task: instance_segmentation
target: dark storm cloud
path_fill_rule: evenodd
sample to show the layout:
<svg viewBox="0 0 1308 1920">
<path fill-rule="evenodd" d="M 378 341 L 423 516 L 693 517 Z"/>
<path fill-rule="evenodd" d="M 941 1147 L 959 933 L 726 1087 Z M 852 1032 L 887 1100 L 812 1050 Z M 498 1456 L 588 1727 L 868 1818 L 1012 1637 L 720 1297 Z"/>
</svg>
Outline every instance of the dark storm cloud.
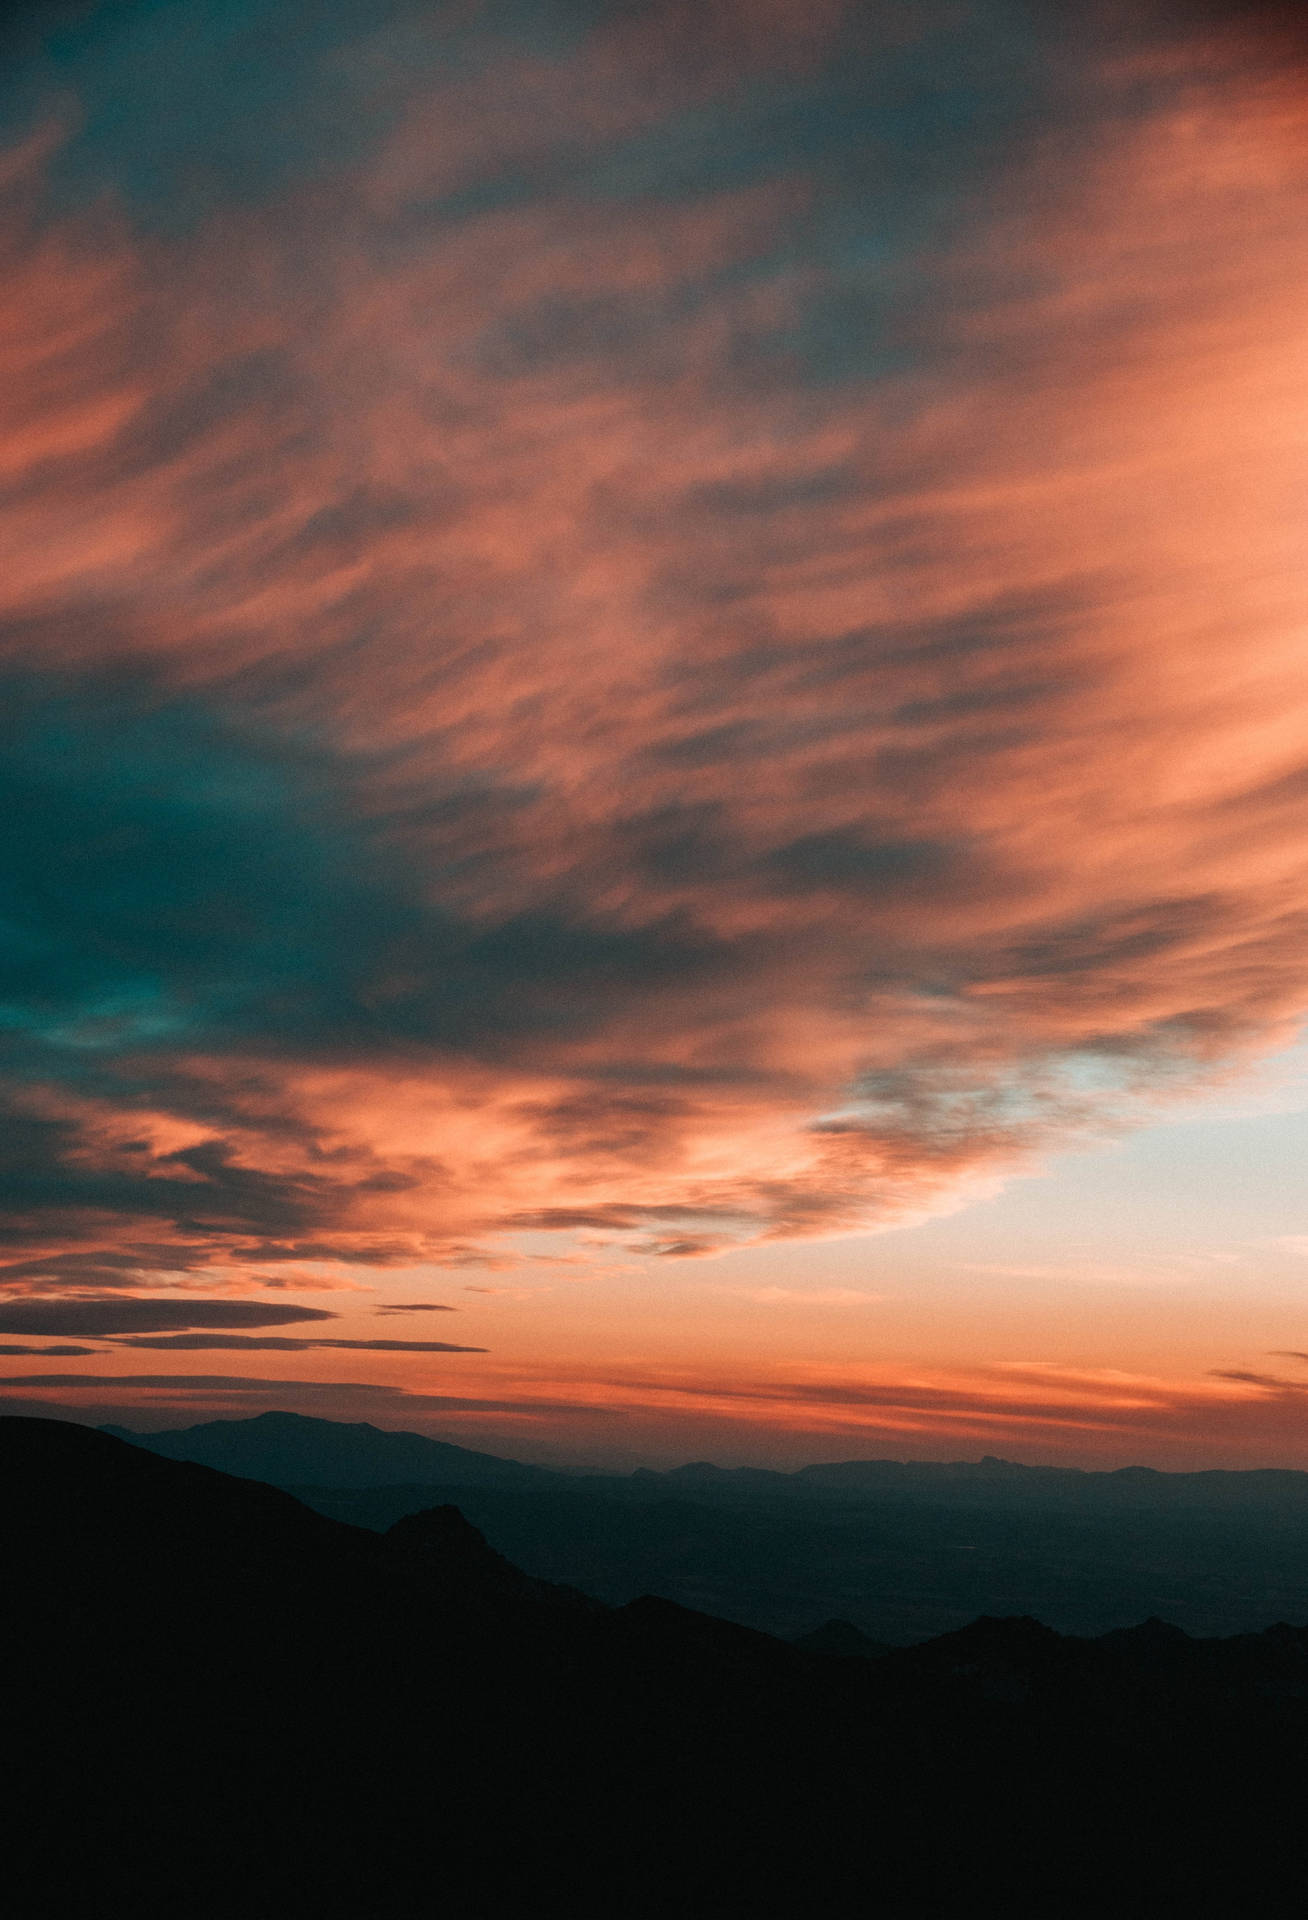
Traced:
<svg viewBox="0 0 1308 1920">
<path fill-rule="evenodd" d="M 12 1091 L 0 1090 L 0 1239 L 26 1244 L 62 1234 L 65 1223 L 106 1215 L 173 1223 L 181 1235 L 245 1234 L 300 1228 L 332 1212 L 332 1183 L 310 1170 L 292 1176 L 236 1163 L 230 1143 L 214 1138 L 190 1148 L 155 1154 L 146 1141 L 126 1139 L 107 1152 L 87 1154 L 86 1128 L 79 1117 L 30 1113 L 11 1087 L 21 1080 L 61 1084 L 73 1097 L 115 1098 L 130 1113 L 133 1105 L 170 1099 L 184 1108 L 186 1095 L 164 1059 L 151 1071 L 138 1060 L 122 1069 L 118 1055 L 152 1040 L 157 1058 L 162 1015 L 107 986 L 56 1008 L 58 965 L 52 962 L 50 988 L 41 987 L 23 1010 L 25 1031 L 2 1052 Z M 96 1264 L 111 1285 L 122 1265 L 111 1257 L 87 1263 L 86 1273 Z M 12 983 L 21 1008 L 24 995 L 21 984 Z M 26 953 L 19 971 L 30 972 Z"/>
<path fill-rule="evenodd" d="M 332 89 L 330 54 L 344 33 L 365 33 L 399 10 L 392 5 L 336 0 L 324 7 L 309 0 L 279 0 L 275 9 L 247 0 L 192 6 L 177 14 L 148 5 L 101 5 L 92 0 L 37 0 L 5 9 L 0 26 L 0 49 L 10 56 L 1 66 L 0 107 L 16 118 L 36 112 L 52 95 L 78 98 L 85 121 L 84 137 L 65 162 L 65 190 L 83 195 L 110 180 L 130 194 L 137 215 L 173 231 L 236 199 L 268 192 L 305 170 L 320 172 L 348 160 L 377 128 L 362 91 L 341 81 Z M 232 116 L 229 103 L 236 90 L 249 102 L 244 114 Z M 316 65 L 319 88 L 304 85 Z M 206 166 L 195 163 L 201 150 L 211 156 Z"/>
<path fill-rule="evenodd" d="M 412 1243 L 343 1244 L 329 1230 L 358 1204 L 430 1185 L 438 1165 L 334 1164 L 294 1104 L 279 1098 L 267 1060 L 371 1061 L 434 1050 L 493 1060 L 533 1042 L 592 1032 L 616 1005 L 725 971 L 730 949 L 673 913 L 635 929 L 603 924 L 579 909 L 530 909 L 471 925 L 432 901 L 432 879 L 391 842 L 412 821 L 371 818 L 351 790 L 352 771 L 234 716 L 222 703 L 166 694 L 144 671 L 85 677 L 33 670 L 8 680 L 0 731 L 0 813 L 24 827 L 0 839 L 0 879 L 11 905 L 0 942 L 0 998 L 8 1009 L 0 1066 L 14 1089 L 34 1083 L 67 1090 L 70 1112 L 31 1111 L 11 1093 L 0 1143 L 0 1232 L 19 1243 L 61 1237 L 93 1217 L 166 1221 L 185 1239 L 241 1238 L 252 1258 L 413 1260 Z M 165 1107 L 217 1132 L 193 1145 L 159 1153 L 144 1136 L 90 1145 L 83 1113 L 88 1098 L 127 1114 Z M 252 1163 L 239 1126 L 257 1104 L 261 1139 L 282 1133 L 309 1157 L 293 1174 Z M 112 1284 L 143 1262 L 111 1251 L 81 1267 L 82 1282 Z M 452 792 L 443 803 L 448 819 L 485 814 L 485 794 Z M 234 1063 L 224 1074 L 197 1076 L 188 1067 L 196 1053 Z M 38 1283 L 57 1269 L 26 1266 Z"/>
<path fill-rule="evenodd" d="M 96 1337 L 195 1328 L 243 1328 L 317 1322 L 339 1317 L 327 1310 L 258 1301 L 163 1298 L 100 1299 L 29 1299 L 0 1304 L 0 1332 L 23 1334 L 70 1334 Z"/>
<path fill-rule="evenodd" d="M 512 912 L 492 924 L 470 925 L 432 900 L 430 884 L 387 839 L 395 824 L 360 811 L 359 766 L 311 753 L 217 701 L 171 695 L 142 672 L 81 677 L 33 670 L 0 686 L 0 812 L 25 826 L 2 840 L 0 879 L 13 906 L 0 959 L 0 991 L 10 1009 L 10 1046 L 25 1069 L 94 1087 L 99 1066 L 130 1050 L 152 1058 L 156 1075 L 174 1055 L 195 1047 L 338 1056 L 395 1045 L 487 1048 L 539 1025 L 589 1030 L 610 1002 L 716 963 L 712 940 L 674 917 L 634 931 L 545 910 Z M 203 1176 L 234 1216 L 252 1224 L 294 1224 L 322 1203 L 312 1184 L 291 1184 L 230 1166 L 217 1143 L 171 1155 L 169 1165 Z M 29 1121 L 25 1138 L 8 1146 L 13 1180 L 57 1151 L 57 1123 Z M 454 790 L 445 801 L 452 817 L 485 803 Z M 163 1180 L 152 1194 L 155 1212 L 175 1209 L 175 1195 Z M 249 680 L 239 696 L 247 706 L 259 687 Z"/>
</svg>

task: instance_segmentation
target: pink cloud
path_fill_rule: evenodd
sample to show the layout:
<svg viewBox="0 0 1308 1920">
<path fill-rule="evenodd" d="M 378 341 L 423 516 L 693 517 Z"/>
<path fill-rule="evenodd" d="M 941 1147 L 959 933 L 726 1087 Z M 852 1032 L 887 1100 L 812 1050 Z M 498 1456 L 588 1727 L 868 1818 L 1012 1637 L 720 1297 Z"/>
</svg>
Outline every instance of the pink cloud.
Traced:
<svg viewBox="0 0 1308 1920">
<path fill-rule="evenodd" d="M 631 204 L 571 185 L 423 225 L 414 210 L 501 161 L 534 165 L 731 96 L 745 71 L 811 72 L 841 17 L 787 8 L 720 10 L 702 64 L 673 47 L 703 10 L 645 13 L 563 61 L 492 66 L 434 117 L 422 92 L 353 177 L 222 212 L 180 239 L 51 210 L 39 143 L 11 163 L 4 237 L 13 291 L 6 333 L 4 661 L 84 691 L 95 671 L 137 674 L 144 699 L 238 715 L 271 787 L 319 756 L 355 862 L 396 927 L 350 988 L 337 1039 L 298 1036 L 297 986 L 187 978 L 158 1032 L 118 1008 L 80 1015 L 49 1041 L 97 1064 L 74 1077 L 43 1061 L 15 1076 L 13 1107 L 69 1175 L 63 1208 L 17 1217 L 15 1284 L 51 1280 L 18 1262 L 103 1249 L 110 1280 L 128 1244 L 178 1241 L 242 1280 L 275 1244 L 291 1262 L 497 1265 L 495 1237 L 527 1218 L 612 1228 L 648 1250 L 687 1257 L 749 1238 L 855 1231 L 934 1207 L 1051 1145 L 1113 1127 L 1288 1036 L 1308 1008 L 1303 501 L 1302 224 L 1308 208 L 1308 137 L 1297 79 L 1220 47 L 1137 106 L 1128 61 L 1094 76 L 1095 121 L 1045 133 L 972 193 L 966 223 L 925 262 L 890 325 L 904 358 L 874 376 L 823 383 L 803 363 L 804 316 L 827 268 L 797 240 L 821 199 L 806 170 Z"/>
</svg>

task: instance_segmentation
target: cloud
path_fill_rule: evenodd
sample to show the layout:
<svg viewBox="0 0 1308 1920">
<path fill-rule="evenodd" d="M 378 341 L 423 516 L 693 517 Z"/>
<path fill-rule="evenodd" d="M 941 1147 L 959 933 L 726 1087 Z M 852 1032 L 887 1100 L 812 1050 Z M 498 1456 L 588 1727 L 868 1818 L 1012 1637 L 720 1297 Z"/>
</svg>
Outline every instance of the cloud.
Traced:
<svg viewBox="0 0 1308 1920">
<path fill-rule="evenodd" d="M 262 1301 L 143 1298 L 23 1299 L 0 1306 L 0 1331 L 21 1334 L 79 1334 L 99 1337 L 194 1328 L 242 1328 L 322 1321 L 338 1317 L 325 1310 Z"/>
<path fill-rule="evenodd" d="M 40 1346 L 26 1344 L 0 1343 L 0 1353 L 7 1356 L 28 1355 L 38 1355 L 68 1357 L 81 1357 L 93 1354 L 98 1349 L 70 1344 L 59 1344 Z"/>
<path fill-rule="evenodd" d="M 26 825 L 3 849 L 0 1213 L 11 1289 L 139 1289 L 178 1273 L 248 1287 L 256 1263 L 408 1266 L 513 1264 L 499 1237 L 521 1231 L 637 1233 L 649 1255 L 689 1259 L 749 1240 L 845 1233 L 917 1216 L 1069 1140 L 1102 1137 L 1283 1039 L 1306 1014 L 1300 271 L 1308 166 L 1300 74 L 1280 59 L 1286 21 L 1184 8 L 1011 19 L 991 0 L 972 9 L 640 5 L 597 17 L 546 3 L 526 36 L 515 12 L 304 10 L 256 63 L 278 115 L 248 112 L 250 20 L 163 57 L 146 15 L 69 29 L 59 70 L 81 106 L 7 155 L 0 220 L 10 306 L 1 410 L 0 807 Z M 41 62 L 13 84 L 39 127 Z M 193 165 L 220 127 L 222 166 Z"/>
<path fill-rule="evenodd" d="M 154 1388 L 187 1392 L 226 1392 L 313 1395 L 338 1389 L 349 1393 L 370 1393 L 385 1397 L 402 1395 L 402 1390 L 357 1383 L 337 1383 L 307 1380 L 269 1380 L 253 1377 L 212 1374 L 103 1374 L 88 1372 L 59 1374 L 19 1373 L 7 1376 L 5 1384 L 10 1388 L 36 1387 L 60 1389 L 87 1388 L 104 1393 L 137 1388 Z"/>
<path fill-rule="evenodd" d="M 436 1311 L 447 1312 L 456 1310 L 442 1303 L 420 1302 L 391 1302 L 378 1307 L 375 1311 L 380 1315 L 400 1313 L 429 1312 Z M 487 1289 L 475 1289 L 483 1291 Z"/>
<path fill-rule="evenodd" d="M 405 1398 L 403 1389 L 355 1382 L 347 1383 L 307 1380 L 283 1380 L 215 1374 L 101 1374 L 88 1372 L 81 1374 L 14 1374 L 6 1377 L 6 1387 L 35 1387 L 59 1389 L 84 1388 L 111 1394 L 117 1390 L 145 1388 L 200 1394 L 208 1392 L 312 1397 L 335 1392 L 389 1398 Z"/>
<path fill-rule="evenodd" d="M 1219 1370 L 1201 1378 L 1171 1377 L 1112 1367 L 1076 1367 L 1035 1359 L 971 1367 L 788 1368 L 783 1374 L 739 1371 L 725 1377 L 708 1368 L 542 1367 L 515 1380 L 522 1405 L 571 1399 L 598 1421 L 606 1415 L 621 1423 L 623 1442 L 686 1458 L 702 1453 L 758 1459 L 959 1458 L 985 1450 L 1023 1459 L 1126 1464 L 1145 1459 L 1187 1471 L 1203 1466 L 1279 1464 L 1301 1429 L 1304 1385 L 1241 1369 Z"/>
<path fill-rule="evenodd" d="M 5 1377 L 4 1388 L 20 1390 L 4 1399 L 14 1412 L 86 1419 L 93 1408 L 98 1415 L 111 1408 L 122 1410 L 201 1407 L 212 1412 L 231 1402 L 244 1412 L 253 1398 L 271 1401 L 271 1410 L 301 1401 L 314 1404 L 325 1418 L 374 1409 L 405 1418 L 429 1416 L 442 1420 L 466 1416 L 499 1415 L 530 1424 L 558 1415 L 580 1420 L 622 1417 L 611 1410 L 543 1396 L 533 1398 L 438 1394 L 412 1390 L 401 1385 L 340 1380 L 297 1380 L 218 1374 L 14 1374 Z M 81 1389 L 72 1405 L 33 1399 L 28 1390 L 40 1388 L 61 1391 Z M 101 1396 L 88 1401 L 86 1392 Z"/>
<path fill-rule="evenodd" d="M 961 1458 L 994 1451 L 1011 1458 L 1126 1465 L 1142 1458 L 1176 1468 L 1282 1463 L 1302 1425 L 1304 1385 L 1236 1367 L 1193 1380 L 1028 1359 L 968 1368 L 795 1368 L 725 1377 L 708 1368 L 573 1367 L 505 1368 L 487 1376 L 477 1394 L 432 1393 L 388 1383 L 173 1374 L 16 1374 L 3 1383 L 12 1409 L 106 1419 L 167 1409 L 192 1414 L 307 1405 L 326 1418 L 385 1418 L 388 1423 L 449 1436 L 463 1430 L 510 1450 L 514 1434 L 565 1439 L 582 1423 L 619 1446 L 680 1458 L 722 1454 L 789 1461 L 865 1458 Z M 69 1403 L 39 1399 L 76 1388 Z"/>
<path fill-rule="evenodd" d="M 1302 1394 L 1308 1391 L 1303 1382 L 1294 1382 L 1253 1370 L 1228 1368 L 1212 1370 L 1212 1377 L 1237 1384 L 1248 1385 L 1279 1393 Z"/>
<path fill-rule="evenodd" d="M 365 1351 L 429 1353 L 444 1352 L 454 1353 L 487 1352 L 486 1348 L 439 1342 L 397 1340 L 299 1339 L 295 1338 L 187 1333 L 162 1336 L 135 1336 L 118 1339 L 117 1346 L 157 1350 L 174 1349 L 198 1350 L 243 1348 L 264 1350 L 307 1351 L 334 1349 Z"/>
<path fill-rule="evenodd" d="M 725 1235 L 702 1235 L 698 1236 L 684 1236 L 670 1240 L 653 1240 L 632 1242 L 632 1251 L 651 1253 L 661 1258 L 685 1259 L 707 1257 L 721 1250 L 731 1242 Z"/>
<path fill-rule="evenodd" d="M 315 1291 L 369 1291 L 338 1273 L 323 1272 L 319 1261 L 347 1257 L 335 1248 L 307 1267 L 263 1273 L 250 1271 L 252 1266 L 270 1259 L 305 1260 L 303 1248 L 270 1246 L 266 1241 L 242 1244 L 242 1260 L 223 1271 L 214 1271 L 214 1242 L 177 1240 L 132 1241 L 118 1248 L 101 1246 L 75 1253 L 43 1254 L 24 1260 L 9 1260 L 0 1264 L 0 1298 L 7 1294 L 81 1294 L 87 1289 L 133 1292 L 162 1279 L 176 1289 L 222 1287 L 232 1291 L 256 1285 L 272 1290 Z M 375 1263 L 385 1265 L 389 1256 L 383 1250 Z M 405 1262 L 413 1256 L 407 1246 L 401 1258 Z"/>
</svg>

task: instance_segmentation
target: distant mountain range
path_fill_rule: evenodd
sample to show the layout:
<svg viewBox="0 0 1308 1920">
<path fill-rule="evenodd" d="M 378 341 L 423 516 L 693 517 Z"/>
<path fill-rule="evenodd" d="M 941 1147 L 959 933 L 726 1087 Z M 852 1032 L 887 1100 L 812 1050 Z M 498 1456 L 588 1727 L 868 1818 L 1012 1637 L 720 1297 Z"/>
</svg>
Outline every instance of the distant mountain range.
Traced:
<svg viewBox="0 0 1308 1920">
<path fill-rule="evenodd" d="M 109 1424 L 99 1430 L 173 1459 L 186 1460 L 276 1484 L 354 1489 L 426 1484 L 559 1487 L 581 1483 L 694 1493 L 696 1497 L 864 1495 L 986 1504 L 997 1499 L 1118 1508 L 1271 1508 L 1308 1511 L 1308 1471 L 1269 1469 L 1170 1472 L 1139 1466 L 1103 1471 L 1015 1463 L 989 1455 L 978 1461 L 931 1462 L 865 1459 L 811 1465 L 790 1472 L 750 1467 L 725 1469 L 710 1462 L 696 1462 L 664 1471 L 641 1468 L 630 1475 L 569 1473 L 506 1459 L 409 1432 L 382 1430 L 368 1423 L 341 1423 L 288 1412 L 268 1412 L 248 1419 L 214 1421 L 180 1429 L 140 1432 Z"/>
<path fill-rule="evenodd" d="M 161 1433 L 110 1432 L 149 1450 L 281 1486 L 331 1518 L 382 1532 L 403 1516 L 441 1503 L 456 1503 L 504 1554 L 539 1578 L 585 1590 L 616 1606 L 647 1592 L 791 1640 L 836 1618 L 873 1643 L 904 1645 L 962 1627 L 979 1613 L 1034 1615 L 1062 1632 L 1097 1635 L 1157 1614 L 1205 1636 L 1257 1631 L 1280 1619 L 1308 1620 L 1308 1474 L 1290 1471 L 1169 1474 L 1138 1468 L 1095 1474 L 987 1460 L 949 1463 L 858 1461 L 815 1466 L 787 1474 L 698 1463 L 663 1473 L 568 1475 L 409 1434 L 282 1413 Z"/>
<path fill-rule="evenodd" d="M 907 1651 L 869 1649 L 832 1622 L 805 1650 L 654 1596 L 614 1609 L 530 1577 L 498 1556 L 454 1507 L 407 1516 L 383 1536 L 323 1517 L 283 1493 L 57 1421 L 0 1418 L 0 1625 L 8 1655 L 0 1771 L 8 1910 L 29 1920 L 122 1913 L 171 1920 L 501 1920 L 565 1911 L 574 1920 L 792 1920 L 831 1912 L 888 1920 L 1047 1919 L 1050 1915 L 1302 1914 L 1301 1785 L 1308 1757 L 1308 1628 L 1200 1642 L 1158 1620 L 1095 1640 L 1067 1638 L 1031 1618 L 983 1619 Z"/>
<path fill-rule="evenodd" d="M 246 1420 L 220 1420 L 176 1430 L 142 1433 L 111 1425 L 100 1430 L 167 1458 L 203 1464 L 234 1475 L 280 1484 L 349 1488 L 421 1484 L 529 1486 L 546 1484 L 557 1477 L 545 1469 L 503 1459 L 412 1433 L 383 1430 L 367 1423 L 340 1423 L 287 1412 L 268 1412 Z"/>
<path fill-rule="evenodd" d="M 1018 1463 L 987 1455 L 978 1461 L 929 1462 L 876 1459 L 817 1464 L 786 1473 L 754 1468 L 724 1469 L 707 1462 L 692 1463 L 655 1476 L 703 1491 L 719 1486 L 779 1493 L 874 1493 L 908 1499 L 990 1502 L 998 1495 L 1034 1505 L 1058 1503 L 1123 1509 L 1231 1506 L 1245 1511 L 1254 1505 L 1308 1511 L 1308 1472 L 1290 1469 L 1207 1470 L 1194 1472 L 1172 1472 L 1141 1466 L 1099 1471 Z"/>
</svg>

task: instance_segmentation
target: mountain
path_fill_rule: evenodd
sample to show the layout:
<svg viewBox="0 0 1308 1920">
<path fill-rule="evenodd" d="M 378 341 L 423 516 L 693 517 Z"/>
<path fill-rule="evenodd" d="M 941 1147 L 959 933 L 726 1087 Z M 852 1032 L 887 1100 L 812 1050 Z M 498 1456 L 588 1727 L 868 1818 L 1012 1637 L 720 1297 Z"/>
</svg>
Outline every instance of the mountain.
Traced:
<svg viewBox="0 0 1308 1920">
<path fill-rule="evenodd" d="M 908 1461 L 869 1459 L 813 1464 L 790 1472 L 752 1467 L 724 1468 L 703 1460 L 667 1470 L 639 1469 L 629 1476 L 568 1474 L 465 1448 L 414 1433 L 379 1429 L 368 1423 L 344 1423 L 287 1412 L 269 1412 L 248 1419 L 215 1421 L 179 1429 L 145 1432 L 109 1425 L 100 1431 L 174 1459 L 191 1461 L 274 1484 L 337 1489 L 440 1485 L 560 1488 L 580 1484 L 645 1499 L 672 1496 L 718 1501 L 882 1499 L 926 1504 L 1046 1506 L 1093 1511 L 1261 1510 L 1308 1517 L 1308 1472 L 1286 1469 L 1168 1472 L 1137 1466 L 1105 1471 L 1022 1464 L 989 1455 L 978 1461 Z"/>
<path fill-rule="evenodd" d="M 791 1643 L 805 1652 L 843 1658 L 878 1659 L 893 1651 L 885 1644 L 873 1640 L 849 1621 L 830 1619 L 817 1628 L 794 1638 Z"/>
<path fill-rule="evenodd" d="M 1062 1632 L 1091 1637 L 1156 1614 L 1201 1637 L 1253 1632 L 1280 1618 L 1308 1618 L 1308 1474 L 1291 1471 L 1164 1473 L 1142 1468 L 1090 1472 L 1001 1461 L 911 1462 L 872 1460 L 827 1463 L 790 1474 L 698 1462 L 666 1472 L 580 1476 L 553 1472 L 412 1435 L 282 1413 L 158 1434 L 118 1434 L 144 1447 L 279 1485 L 329 1517 L 383 1532 L 405 1514 L 453 1503 L 510 1558 L 538 1578 L 588 1591 L 616 1606 L 652 1591 L 684 1606 L 794 1641 L 825 1619 L 844 1619 L 874 1642 L 900 1646 L 963 1627 L 978 1615 L 1037 1616 Z"/>
<path fill-rule="evenodd" d="M 358 1488 L 400 1484 L 507 1486 L 547 1485 L 556 1478 L 547 1469 L 507 1460 L 412 1433 L 381 1430 L 368 1423 L 340 1423 L 287 1412 L 268 1412 L 246 1420 L 222 1420 L 179 1429 L 142 1433 L 110 1425 L 100 1431 L 168 1458 L 211 1466 L 221 1471 L 274 1484 Z"/>
<path fill-rule="evenodd" d="M 785 1474 L 754 1468 L 725 1469 L 701 1462 L 644 1478 L 693 1487 L 699 1497 L 740 1498 L 749 1494 L 829 1499 L 878 1497 L 903 1502 L 984 1506 L 998 1504 L 1086 1511 L 1261 1511 L 1308 1517 L 1308 1472 L 1291 1469 L 1204 1470 L 1195 1472 L 1171 1472 L 1139 1466 L 1100 1471 L 1019 1463 L 988 1455 L 977 1461 L 907 1461 L 867 1459 L 815 1464 Z"/>
<path fill-rule="evenodd" d="M 1158 1622 L 1101 1641 L 1074 1640 L 1029 1619 L 984 1619 L 922 1646 L 871 1658 L 806 1651 L 653 1596 L 613 1610 L 544 1587 L 507 1564 L 449 1509 L 408 1519 L 384 1536 L 323 1518 L 284 1493 L 57 1421 L 0 1418 L 0 1626 L 8 1652 L 1 1782 L 8 1909 L 28 1920 L 111 1913 L 209 1920 L 502 1920 L 560 1910 L 579 1920 L 788 1920 L 829 1910 L 887 1920 L 1064 1914 L 1257 1913 L 1278 1920 L 1302 1913 L 1300 1786 L 1308 1759 L 1308 1629 L 1287 1626 L 1229 1641 L 1196 1641 Z"/>
</svg>

